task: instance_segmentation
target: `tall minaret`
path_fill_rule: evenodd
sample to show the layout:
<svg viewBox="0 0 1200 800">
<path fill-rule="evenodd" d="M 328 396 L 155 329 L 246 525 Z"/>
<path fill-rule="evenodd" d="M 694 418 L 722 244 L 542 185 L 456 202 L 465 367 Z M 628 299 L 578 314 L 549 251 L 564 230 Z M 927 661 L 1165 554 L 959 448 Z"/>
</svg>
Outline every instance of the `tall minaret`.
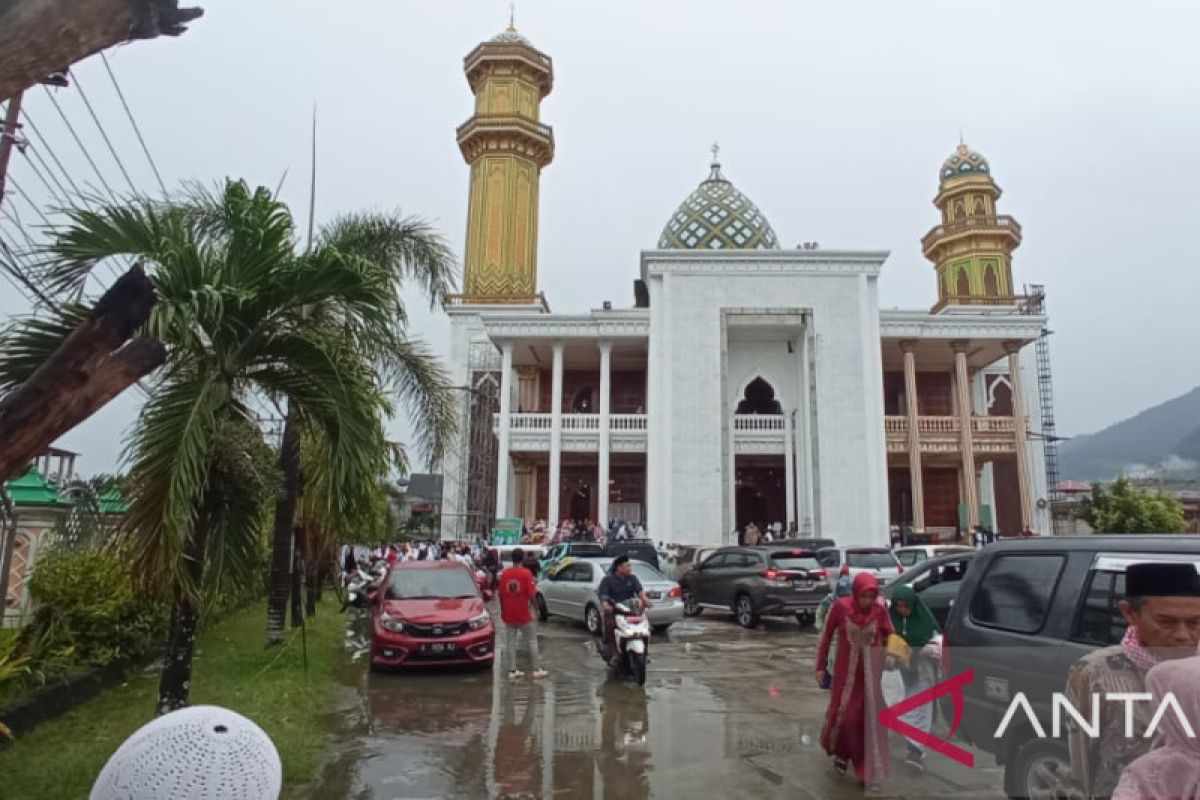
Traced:
<svg viewBox="0 0 1200 800">
<path fill-rule="evenodd" d="M 511 23 L 506 31 L 473 49 L 464 60 L 464 70 L 475 98 L 475 113 L 457 132 L 458 143 L 471 172 L 463 290 L 465 303 L 492 304 L 533 304 L 537 291 L 537 245 L 540 171 L 553 159 L 554 143 L 551 127 L 539 123 L 539 104 L 552 90 L 553 75 L 552 60 L 517 32 Z"/>
<path fill-rule="evenodd" d="M 938 279 L 938 302 L 935 311 L 951 306 L 1011 305 L 1015 302 L 1010 255 L 1021 244 L 1021 227 L 1013 217 L 997 214 L 996 203 L 1002 191 L 992 178 L 988 161 L 961 141 L 954 153 L 943 163 L 940 175 L 939 191 L 933 202 L 941 212 L 943 223 L 935 227 L 922 239 L 923 254 L 934 263 Z"/>
</svg>

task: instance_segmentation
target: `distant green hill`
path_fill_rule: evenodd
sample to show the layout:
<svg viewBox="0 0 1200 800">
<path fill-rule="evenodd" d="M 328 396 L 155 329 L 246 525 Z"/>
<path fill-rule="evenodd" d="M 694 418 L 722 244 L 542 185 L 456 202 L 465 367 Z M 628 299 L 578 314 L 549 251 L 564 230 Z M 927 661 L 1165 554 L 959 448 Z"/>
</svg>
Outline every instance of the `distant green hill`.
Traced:
<svg viewBox="0 0 1200 800">
<path fill-rule="evenodd" d="M 1094 434 L 1075 437 L 1060 446 L 1059 470 L 1061 479 L 1086 481 L 1107 480 L 1122 474 L 1148 469 L 1155 470 L 1165 468 L 1175 471 L 1200 473 L 1200 386 L 1188 393 L 1147 410 Z"/>
</svg>

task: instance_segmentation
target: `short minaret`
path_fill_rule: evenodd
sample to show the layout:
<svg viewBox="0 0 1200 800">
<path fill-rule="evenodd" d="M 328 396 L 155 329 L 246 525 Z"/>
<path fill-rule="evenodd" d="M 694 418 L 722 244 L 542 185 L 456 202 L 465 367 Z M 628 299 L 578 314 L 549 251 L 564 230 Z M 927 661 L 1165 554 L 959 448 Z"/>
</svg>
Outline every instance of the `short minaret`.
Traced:
<svg viewBox="0 0 1200 800">
<path fill-rule="evenodd" d="M 553 71 L 551 58 L 537 49 L 512 27 L 472 50 L 464 60 L 464 70 L 475 98 L 475 114 L 456 131 L 461 152 L 471 169 L 462 303 L 473 304 L 531 304 L 536 301 L 539 188 L 540 170 L 553 160 L 554 142 L 551 128 L 539 122 L 540 101 L 552 90 Z"/>
<path fill-rule="evenodd" d="M 1016 302 L 1012 277 L 1011 254 L 1021 243 L 1021 227 L 1013 217 L 996 213 L 996 202 L 1002 191 L 992 178 L 989 165 L 985 158 L 961 141 L 955 151 L 944 163 L 941 170 L 939 191 L 933 202 L 942 213 L 942 224 L 935 227 L 922 239 L 923 254 L 935 264 L 938 280 L 938 302 L 932 309 L 936 312 L 952 306 L 1012 305 Z"/>
</svg>

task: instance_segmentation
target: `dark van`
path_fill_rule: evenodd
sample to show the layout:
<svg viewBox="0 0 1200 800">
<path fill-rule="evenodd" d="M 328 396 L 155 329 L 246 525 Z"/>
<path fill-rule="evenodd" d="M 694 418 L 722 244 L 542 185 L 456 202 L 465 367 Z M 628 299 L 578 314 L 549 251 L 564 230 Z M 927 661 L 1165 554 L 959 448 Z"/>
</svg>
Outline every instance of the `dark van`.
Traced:
<svg viewBox="0 0 1200 800">
<path fill-rule="evenodd" d="M 1051 720 L 1051 695 L 1065 690 L 1065 679 L 1072 664 L 1088 652 L 1119 643 L 1127 627 L 1117 605 L 1124 595 L 1125 568 L 1134 562 L 1187 560 L 1200 565 L 1200 535 L 1169 535 L 1096 535 L 1005 540 L 987 546 L 974 557 L 955 599 L 945 630 L 947 675 L 957 675 L 973 667 L 975 680 L 964 689 L 965 708 L 957 736 L 993 756 L 1005 769 L 1005 790 L 1010 797 L 1054 797 L 1077 796 L 1071 782 L 1068 748 L 1064 739 L 1036 738 L 1024 713 L 1015 714 L 1001 739 L 994 737 L 1015 695 L 1024 693 L 1038 720 Z"/>
<path fill-rule="evenodd" d="M 637 559 L 652 565 L 656 570 L 660 569 L 658 553 L 652 542 L 648 540 L 627 540 L 625 541 L 610 541 L 604 547 L 603 556 L 613 558 L 622 555 L 626 555 L 632 559 Z"/>
</svg>

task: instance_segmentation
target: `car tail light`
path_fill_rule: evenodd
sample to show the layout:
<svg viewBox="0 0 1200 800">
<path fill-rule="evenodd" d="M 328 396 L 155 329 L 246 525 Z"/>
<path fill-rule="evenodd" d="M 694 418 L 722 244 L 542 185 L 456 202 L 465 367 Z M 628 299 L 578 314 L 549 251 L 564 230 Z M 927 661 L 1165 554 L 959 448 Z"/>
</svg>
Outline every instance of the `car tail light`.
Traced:
<svg viewBox="0 0 1200 800">
<path fill-rule="evenodd" d="M 682 596 L 682 592 L 681 587 L 675 586 L 668 591 L 667 596 L 671 598 L 678 598 Z"/>
<path fill-rule="evenodd" d="M 822 568 L 822 569 L 813 570 L 809 572 L 809 577 L 816 579 L 828 579 L 828 571 Z"/>
<path fill-rule="evenodd" d="M 768 580 L 780 580 L 782 577 L 782 573 L 777 570 L 772 568 L 760 573 L 760 576 Z"/>
</svg>

